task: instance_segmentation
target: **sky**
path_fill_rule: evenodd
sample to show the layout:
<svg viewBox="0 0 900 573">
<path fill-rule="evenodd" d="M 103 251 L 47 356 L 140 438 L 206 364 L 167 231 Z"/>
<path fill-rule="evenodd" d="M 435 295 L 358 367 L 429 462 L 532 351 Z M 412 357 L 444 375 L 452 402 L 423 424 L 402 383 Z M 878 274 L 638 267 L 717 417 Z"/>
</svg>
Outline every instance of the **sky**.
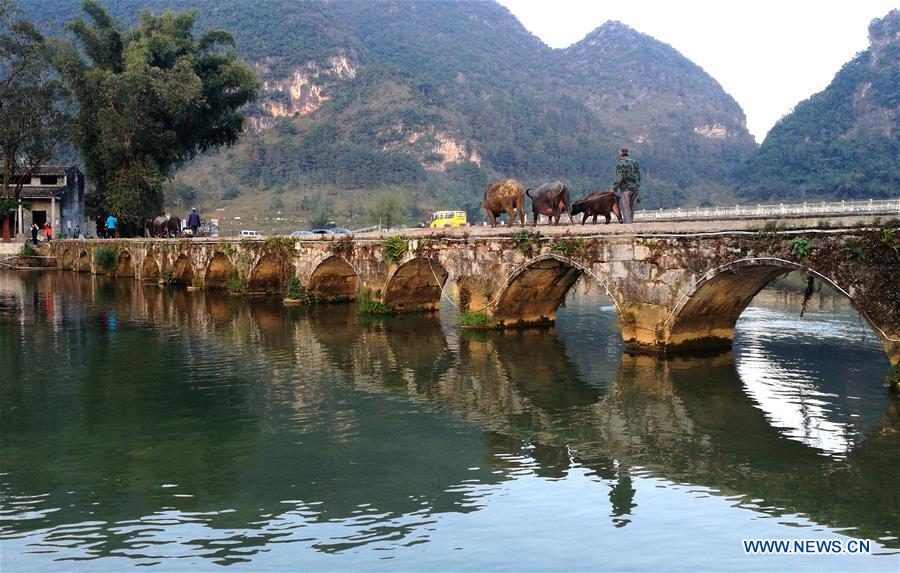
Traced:
<svg viewBox="0 0 900 573">
<path fill-rule="evenodd" d="M 608 0 L 497 0 L 511 11 L 529 31 L 553 48 L 568 47 L 608 20 L 617 20 L 674 48 L 706 71 L 737 101 L 747 116 L 747 127 L 760 143 L 778 119 L 791 111 L 795 105 L 827 87 L 838 70 L 859 52 L 868 48 L 868 25 L 873 19 L 883 17 L 892 9 L 900 7 L 900 0 L 758 0 L 737 2 L 732 0 L 638 0 L 613 2 Z"/>
</svg>

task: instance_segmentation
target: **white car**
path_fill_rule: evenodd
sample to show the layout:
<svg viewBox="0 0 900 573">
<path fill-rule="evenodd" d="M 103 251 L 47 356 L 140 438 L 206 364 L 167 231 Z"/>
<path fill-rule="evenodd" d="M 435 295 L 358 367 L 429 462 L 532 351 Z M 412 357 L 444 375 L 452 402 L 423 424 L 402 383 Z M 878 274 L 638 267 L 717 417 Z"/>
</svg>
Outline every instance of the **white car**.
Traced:
<svg viewBox="0 0 900 573">
<path fill-rule="evenodd" d="M 258 231 L 252 230 L 241 230 L 240 233 L 240 237 L 243 238 L 255 238 L 262 237 L 262 236 Z"/>
</svg>

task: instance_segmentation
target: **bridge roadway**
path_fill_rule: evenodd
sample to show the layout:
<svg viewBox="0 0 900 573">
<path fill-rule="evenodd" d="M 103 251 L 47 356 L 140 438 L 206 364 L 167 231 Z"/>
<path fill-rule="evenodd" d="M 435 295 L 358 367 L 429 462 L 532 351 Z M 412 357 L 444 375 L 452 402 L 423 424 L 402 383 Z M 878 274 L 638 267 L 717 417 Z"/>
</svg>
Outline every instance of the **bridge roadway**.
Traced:
<svg viewBox="0 0 900 573">
<path fill-rule="evenodd" d="M 872 326 L 893 364 L 900 364 L 900 266 L 895 252 L 900 251 L 900 233 L 891 236 L 870 216 L 819 220 L 659 222 L 628 225 L 571 225 L 528 227 L 472 227 L 449 230 L 414 229 L 340 236 L 279 237 L 264 239 L 144 239 L 55 241 L 51 246 L 61 269 L 207 288 L 224 288 L 243 293 L 283 293 L 287 280 L 294 275 L 310 293 L 326 302 L 367 299 L 388 305 L 397 311 L 436 311 L 453 290 L 459 310 L 486 327 L 502 328 L 554 322 L 556 312 L 571 287 L 583 275 L 596 282 L 608 293 L 619 316 L 622 336 L 629 351 L 656 353 L 730 346 L 737 319 L 755 295 L 775 277 L 796 269 L 816 276 L 843 293 Z M 97 251 L 104 247 L 116 255 L 103 269 Z"/>
</svg>

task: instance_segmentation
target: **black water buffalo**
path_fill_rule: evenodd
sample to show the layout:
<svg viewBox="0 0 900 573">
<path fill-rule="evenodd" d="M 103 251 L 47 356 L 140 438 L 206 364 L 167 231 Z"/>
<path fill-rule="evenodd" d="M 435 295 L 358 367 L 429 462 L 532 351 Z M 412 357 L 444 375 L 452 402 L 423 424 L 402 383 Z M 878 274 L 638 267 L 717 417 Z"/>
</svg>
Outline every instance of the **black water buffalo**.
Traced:
<svg viewBox="0 0 900 573">
<path fill-rule="evenodd" d="M 503 213 L 508 214 L 510 226 L 514 225 L 517 213 L 524 228 L 525 224 L 524 197 L 525 193 L 524 186 L 515 179 L 509 179 L 490 185 L 485 189 L 483 204 L 488 216 L 489 221 L 492 227 L 496 227 L 496 217 Z"/>
<path fill-rule="evenodd" d="M 615 215 L 620 224 L 623 220 L 614 192 L 610 191 L 604 192 L 595 192 L 580 200 L 573 202 L 571 211 L 572 215 L 583 214 L 582 223 L 583 226 L 589 216 L 593 216 L 592 223 L 597 223 L 598 214 L 604 216 L 608 225 L 611 220 L 611 213 Z"/>
<path fill-rule="evenodd" d="M 166 232 L 167 236 L 174 237 L 181 237 L 183 233 L 182 226 L 182 221 L 178 216 L 169 217 L 165 225 Z"/>
<path fill-rule="evenodd" d="M 526 194 L 532 199 L 533 226 L 536 226 L 539 213 L 548 216 L 553 224 L 557 226 L 562 213 L 565 212 L 569 217 L 571 223 L 574 223 L 572 216 L 568 190 L 567 186 L 558 181 L 556 182 L 543 184 L 536 188 L 526 190 Z"/>
<path fill-rule="evenodd" d="M 150 236 L 156 238 L 170 238 L 182 236 L 181 219 L 176 216 L 170 217 L 160 216 L 150 220 L 146 221 L 145 226 L 148 231 Z"/>
</svg>

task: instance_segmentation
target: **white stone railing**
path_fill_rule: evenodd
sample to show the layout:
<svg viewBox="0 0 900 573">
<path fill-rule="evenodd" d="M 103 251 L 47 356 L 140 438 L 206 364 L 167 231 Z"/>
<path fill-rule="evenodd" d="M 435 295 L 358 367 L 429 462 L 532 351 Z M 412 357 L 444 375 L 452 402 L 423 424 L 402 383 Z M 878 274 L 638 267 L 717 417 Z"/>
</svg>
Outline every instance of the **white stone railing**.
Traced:
<svg viewBox="0 0 900 573">
<path fill-rule="evenodd" d="M 814 217 L 868 215 L 883 215 L 900 217 L 900 198 L 885 200 L 879 200 L 784 204 L 745 206 L 693 208 L 688 209 L 646 210 L 636 210 L 634 218 L 636 222 L 687 220 L 713 220 L 758 219 L 794 217 Z"/>
</svg>

